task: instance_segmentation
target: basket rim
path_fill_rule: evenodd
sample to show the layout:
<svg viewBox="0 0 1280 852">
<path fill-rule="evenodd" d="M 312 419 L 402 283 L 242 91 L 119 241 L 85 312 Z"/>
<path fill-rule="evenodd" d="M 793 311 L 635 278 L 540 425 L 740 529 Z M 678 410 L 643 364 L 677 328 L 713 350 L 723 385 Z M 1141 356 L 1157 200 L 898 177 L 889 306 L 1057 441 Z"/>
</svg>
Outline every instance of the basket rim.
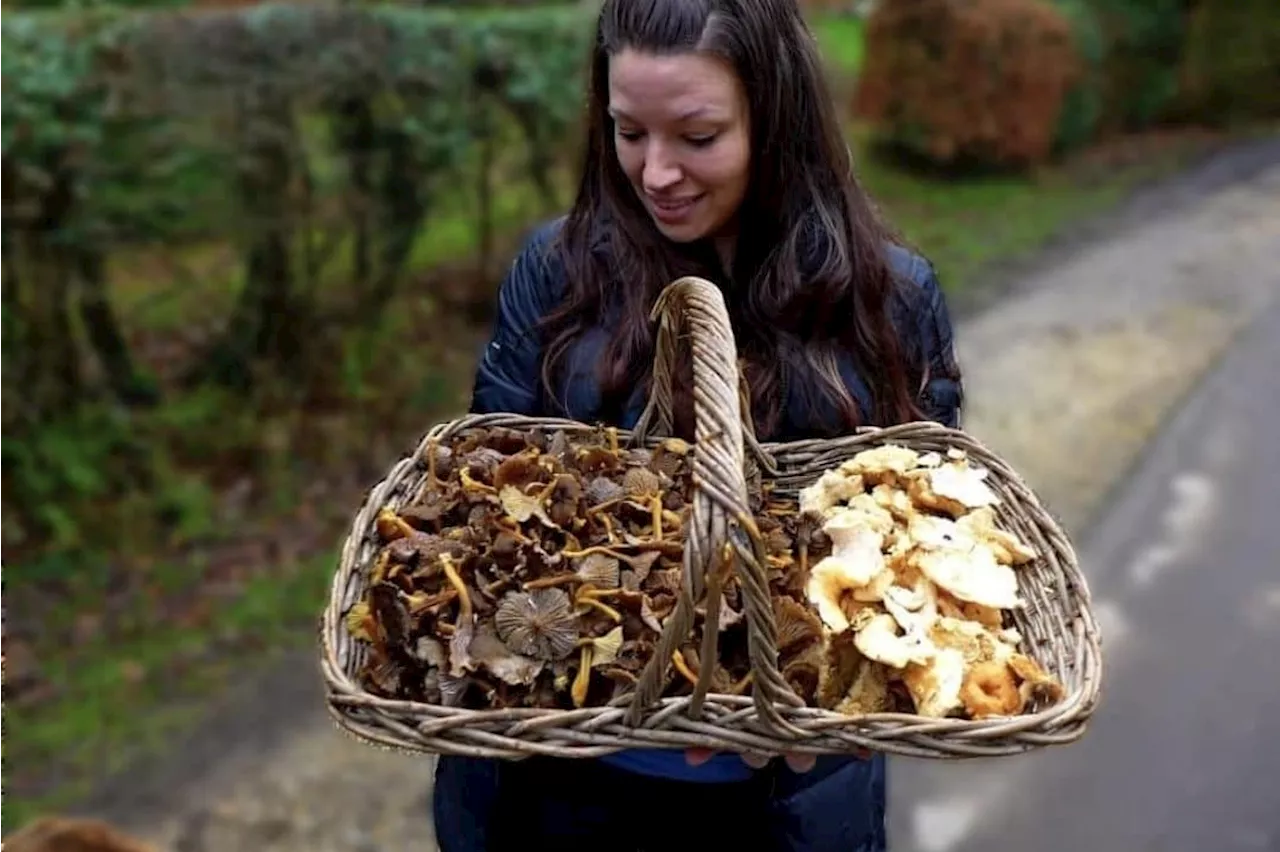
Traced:
<svg viewBox="0 0 1280 852">
<path fill-rule="evenodd" d="M 959 743 L 1004 732 L 1028 734 L 1065 720 L 1087 721 L 1099 701 L 1102 678 L 1101 638 L 1088 586 L 1075 561 L 1074 547 L 1056 519 L 1044 509 L 1034 492 L 1002 459 L 965 430 L 925 420 L 885 427 L 866 427 L 838 438 L 766 443 L 765 448 L 783 460 L 796 453 L 824 450 L 820 455 L 850 455 L 872 446 L 894 443 L 909 446 L 921 440 L 956 441 L 976 448 L 999 463 L 991 474 L 1018 485 L 1013 515 L 1034 526 L 1048 526 L 1054 549 L 1062 549 L 1074 577 L 1066 577 L 1069 594 L 1057 611 L 1071 628 L 1068 635 L 1050 636 L 1047 650 L 1024 635 L 1022 651 L 1050 670 L 1057 668 L 1043 651 L 1054 650 L 1069 662 L 1070 681 L 1058 673 L 1064 692 L 1061 700 L 1029 713 L 985 719 L 932 718 L 908 713 L 844 714 L 817 707 L 777 706 L 784 718 L 827 728 L 863 731 L 859 736 L 881 742 L 910 737 L 921 727 L 939 732 L 929 736 Z M 359 524 L 359 512 L 348 533 L 319 626 L 327 703 L 338 718 L 362 708 L 433 718 L 463 719 L 476 725 L 513 720 L 511 710 L 470 709 L 383 698 L 369 692 L 347 673 L 336 649 L 349 605 L 343 604 L 343 588 L 368 567 L 358 563 L 356 551 L 369 539 L 371 528 Z M 565 431 L 572 435 L 614 433 L 621 443 L 636 444 L 634 430 L 561 418 L 494 413 L 465 415 L 438 423 L 423 436 L 416 450 L 397 461 L 379 483 L 368 491 L 362 509 L 383 507 L 390 501 L 378 498 L 400 483 L 426 471 L 421 452 L 434 440 L 480 426 L 510 428 L 519 431 Z M 550 708 L 518 708 L 524 721 L 600 719 L 618 714 L 617 699 L 612 704 L 569 710 Z M 643 715 L 635 731 L 651 730 L 688 700 L 688 696 L 663 697 Z M 709 692 L 705 700 L 719 708 L 750 708 L 752 697 Z M 667 439 L 661 436 L 641 436 L 638 445 L 652 447 Z M 787 739 L 787 749 L 803 749 L 803 741 Z M 811 463 L 805 477 L 825 467 Z M 1067 573 L 1063 565 L 1057 564 L 1058 575 Z M 539 726 L 527 725 L 521 730 L 530 731 Z"/>
</svg>

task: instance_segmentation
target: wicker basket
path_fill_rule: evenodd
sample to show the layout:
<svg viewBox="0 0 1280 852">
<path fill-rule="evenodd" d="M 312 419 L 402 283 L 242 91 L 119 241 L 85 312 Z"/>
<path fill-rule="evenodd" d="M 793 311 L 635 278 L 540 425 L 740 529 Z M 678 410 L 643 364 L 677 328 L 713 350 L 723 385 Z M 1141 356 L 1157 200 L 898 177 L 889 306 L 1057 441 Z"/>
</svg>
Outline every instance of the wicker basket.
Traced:
<svg viewBox="0 0 1280 852">
<path fill-rule="evenodd" d="M 765 445 L 757 442 L 746 410 L 731 327 L 719 289 L 700 278 L 681 278 L 665 290 L 653 312 L 659 322 L 652 395 L 636 428 L 619 436 L 635 445 L 656 446 L 671 424 L 670 380 L 683 329 L 693 354 L 696 424 L 692 515 L 686 530 L 682 595 L 635 690 L 607 706 L 567 710 L 527 708 L 482 711 L 381 698 L 364 690 L 355 677 L 367 650 L 347 633 L 343 616 L 363 594 L 378 545 L 374 518 L 382 507 L 400 508 L 415 496 L 427 477 L 425 454 L 430 445 L 474 426 L 563 429 L 571 436 L 594 432 L 596 427 L 573 421 L 502 414 L 471 415 L 434 426 L 413 456 L 402 459 L 370 493 L 345 542 L 320 629 L 328 706 L 341 729 L 367 743 L 403 751 L 508 758 L 532 756 L 595 757 L 630 748 L 706 748 L 736 752 L 850 754 L 865 750 L 929 758 L 983 757 L 1012 754 L 1080 739 L 1100 696 L 1101 645 L 1087 587 L 1068 538 L 1013 469 L 964 432 L 923 421 L 838 438 Z M 1040 557 L 1018 570 L 1020 592 L 1028 605 L 1014 614 L 1025 652 L 1063 684 L 1066 697 L 1051 706 L 1032 706 L 1020 716 L 980 721 L 926 718 L 898 712 L 851 716 L 803 705 L 778 671 L 774 616 L 766 578 L 764 545 L 748 510 L 745 472 L 749 453 L 778 495 L 794 497 L 823 472 L 866 449 L 890 442 L 922 451 L 960 448 L 991 471 L 987 481 L 1000 497 L 998 522 L 1036 548 Z M 714 624 L 726 567 L 735 571 L 744 596 L 753 680 L 751 696 L 709 693 L 711 665 L 690 696 L 660 698 L 674 650 L 690 635 L 697 603 L 708 601 L 707 618 Z M 706 631 L 700 659 L 715 659 L 717 631 Z"/>
</svg>

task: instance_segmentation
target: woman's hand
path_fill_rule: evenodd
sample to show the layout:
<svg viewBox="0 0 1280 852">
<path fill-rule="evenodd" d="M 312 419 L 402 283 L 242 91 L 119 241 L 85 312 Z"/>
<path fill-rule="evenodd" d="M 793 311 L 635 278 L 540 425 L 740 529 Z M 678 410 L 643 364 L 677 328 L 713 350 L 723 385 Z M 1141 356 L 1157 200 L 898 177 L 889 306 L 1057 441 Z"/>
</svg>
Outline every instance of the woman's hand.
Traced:
<svg viewBox="0 0 1280 852">
<path fill-rule="evenodd" d="M 816 765 L 816 755 L 801 753 L 789 753 L 784 756 L 788 766 L 793 772 L 801 773 L 810 771 Z M 711 749 L 697 748 L 685 749 L 686 761 L 692 766 L 698 766 L 709 760 L 717 753 Z M 748 752 L 740 755 L 741 759 L 754 769 L 762 769 L 768 762 L 771 756 L 762 754 Z"/>
<path fill-rule="evenodd" d="M 785 753 L 784 758 L 788 766 L 793 772 L 802 773 L 810 771 L 816 764 L 816 755 L 801 753 Z M 708 761 L 717 753 L 713 750 L 702 748 L 685 749 L 686 761 L 692 766 L 698 766 Z M 752 752 L 740 754 L 741 759 L 751 767 L 757 769 L 762 769 L 768 762 L 771 756 Z M 860 749 L 855 752 L 855 757 L 864 761 L 872 757 L 870 750 Z"/>
</svg>

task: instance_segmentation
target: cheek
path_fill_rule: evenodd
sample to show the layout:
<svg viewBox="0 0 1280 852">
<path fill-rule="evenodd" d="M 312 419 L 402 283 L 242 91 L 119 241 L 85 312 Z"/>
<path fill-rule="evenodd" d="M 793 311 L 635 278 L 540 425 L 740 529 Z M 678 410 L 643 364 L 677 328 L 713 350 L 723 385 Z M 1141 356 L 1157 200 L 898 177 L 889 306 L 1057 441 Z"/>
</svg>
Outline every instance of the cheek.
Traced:
<svg viewBox="0 0 1280 852">
<path fill-rule="evenodd" d="M 702 172 L 703 181 L 720 189 L 733 193 L 741 192 L 747 181 L 749 170 L 749 155 L 745 144 L 727 145 L 708 155 L 703 165 Z"/>
<path fill-rule="evenodd" d="M 638 146 L 632 145 L 623 146 L 619 144 L 616 148 L 617 160 L 622 171 L 633 184 L 640 184 L 643 168 L 643 154 Z"/>
</svg>

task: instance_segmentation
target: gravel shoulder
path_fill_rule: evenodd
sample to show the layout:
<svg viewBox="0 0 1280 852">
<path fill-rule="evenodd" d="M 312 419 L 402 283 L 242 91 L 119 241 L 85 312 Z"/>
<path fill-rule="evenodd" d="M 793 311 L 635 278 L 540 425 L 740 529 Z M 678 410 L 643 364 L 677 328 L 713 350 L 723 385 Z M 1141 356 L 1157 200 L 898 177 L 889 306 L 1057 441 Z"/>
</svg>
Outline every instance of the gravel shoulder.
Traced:
<svg viewBox="0 0 1280 852">
<path fill-rule="evenodd" d="M 1277 299 L 1276 270 L 1280 268 L 1280 138 L 1229 149 L 1177 179 L 1141 191 L 1112 216 L 1059 241 L 1033 262 L 1001 271 L 978 299 L 957 305 L 959 355 L 969 383 L 965 427 L 1019 469 L 1071 532 L 1079 536 L 1167 417 L 1250 323 Z M 234 850 L 338 852 L 436 847 L 429 816 L 430 762 L 370 748 L 342 735 L 323 711 L 320 677 L 313 653 L 289 660 L 227 695 L 198 732 L 160 764 L 139 768 L 85 805 L 81 812 L 108 818 L 174 852 L 220 852 Z"/>
</svg>

